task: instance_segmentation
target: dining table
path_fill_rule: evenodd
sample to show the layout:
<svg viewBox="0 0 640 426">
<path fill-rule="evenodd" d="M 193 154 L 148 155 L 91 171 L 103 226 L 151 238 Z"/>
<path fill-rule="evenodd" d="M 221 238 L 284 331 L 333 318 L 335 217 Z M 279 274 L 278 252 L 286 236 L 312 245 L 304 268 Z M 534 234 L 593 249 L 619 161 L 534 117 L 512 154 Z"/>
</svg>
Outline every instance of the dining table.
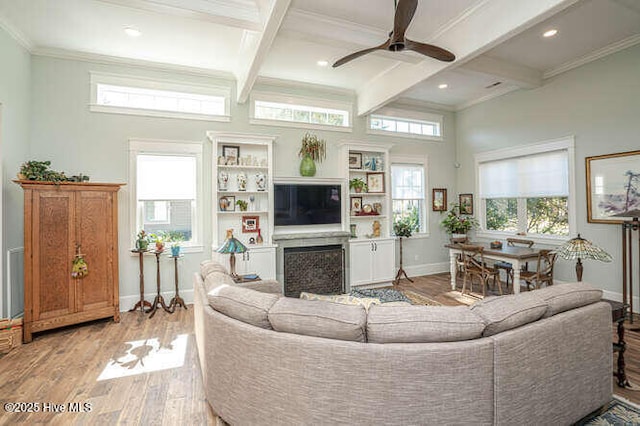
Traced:
<svg viewBox="0 0 640 426">
<path fill-rule="evenodd" d="M 490 243 L 484 242 L 469 242 L 464 245 L 480 246 L 484 248 L 483 253 L 484 258 L 496 261 L 504 261 L 512 264 L 513 270 L 513 282 L 518 284 L 513 286 L 513 292 L 517 295 L 520 291 L 520 273 L 522 265 L 531 260 L 537 260 L 541 249 L 530 248 L 518 246 L 509 246 L 504 242 L 501 248 L 491 248 Z M 444 246 L 449 249 L 451 284 L 452 290 L 456 290 L 456 278 L 458 270 L 457 265 L 457 258 L 462 252 L 462 248 L 460 243 L 451 243 Z"/>
</svg>

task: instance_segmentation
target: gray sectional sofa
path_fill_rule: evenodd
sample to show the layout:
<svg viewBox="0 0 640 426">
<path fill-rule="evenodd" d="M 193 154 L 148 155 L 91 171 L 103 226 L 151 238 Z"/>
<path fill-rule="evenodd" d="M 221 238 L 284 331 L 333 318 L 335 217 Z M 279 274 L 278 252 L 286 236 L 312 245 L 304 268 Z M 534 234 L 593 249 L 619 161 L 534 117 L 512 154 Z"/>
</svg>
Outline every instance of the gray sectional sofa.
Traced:
<svg viewBox="0 0 640 426">
<path fill-rule="evenodd" d="M 582 283 L 564 284 L 517 295 L 489 298 L 470 307 L 396 306 L 373 306 L 367 311 L 361 306 L 281 297 L 279 283 L 270 281 L 236 285 L 220 264 L 205 261 L 195 276 L 195 331 L 206 396 L 214 411 L 231 425 L 310 425 L 333 424 L 366 425 L 469 424 L 480 425 L 571 424 L 610 401 L 612 396 L 612 327 L 610 306 L 601 300 L 601 291 Z"/>
</svg>

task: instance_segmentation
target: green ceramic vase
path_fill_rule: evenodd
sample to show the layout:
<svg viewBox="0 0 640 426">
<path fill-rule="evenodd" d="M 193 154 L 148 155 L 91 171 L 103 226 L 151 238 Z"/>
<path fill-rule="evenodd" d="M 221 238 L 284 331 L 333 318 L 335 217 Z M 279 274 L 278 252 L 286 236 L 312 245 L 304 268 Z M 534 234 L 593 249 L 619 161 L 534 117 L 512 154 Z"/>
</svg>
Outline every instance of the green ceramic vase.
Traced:
<svg viewBox="0 0 640 426">
<path fill-rule="evenodd" d="M 316 172 L 316 166 L 312 158 L 307 154 L 303 158 L 300 164 L 300 172 L 301 176 L 310 177 L 314 176 Z"/>
</svg>

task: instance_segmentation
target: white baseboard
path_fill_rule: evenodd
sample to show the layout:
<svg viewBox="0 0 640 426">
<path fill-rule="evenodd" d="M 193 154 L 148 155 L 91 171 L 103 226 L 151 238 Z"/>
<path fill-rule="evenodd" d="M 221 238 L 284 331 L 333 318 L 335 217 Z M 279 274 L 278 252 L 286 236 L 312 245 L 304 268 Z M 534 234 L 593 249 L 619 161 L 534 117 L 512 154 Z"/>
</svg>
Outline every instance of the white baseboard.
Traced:
<svg viewBox="0 0 640 426">
<path fill-rule="evenodd" d="M 442 262 L 440 263 L 426 264 L 418 265 L 414 265 L 408 266 L 404 268 L 408 276 L 412 277 L 442 273 L 449 272 L 450 268 L 450 262 Z"/>
<path fill-rule="evenodd" d="M 135 294 L 137 295 L 122 296 L 119 298 L 120 308 L 120 312 L 125 312 L 130 310 L 140 299 L 140 294 Z M 194 293 L 193 289 L 188 289 L 186 290 L 180 290 L 180 296 L 182 297 L 186 304 L 193 304 L 194 297 Z M 174 297 L 175 293 L 174 291 L 165 291 L 161 293 L 163 297 L 166 304 L 169 305 L 170 301 Z M 152 303 L 156 295 L 155 293 L 145 294 L 145 300 Z"/>
</svg>

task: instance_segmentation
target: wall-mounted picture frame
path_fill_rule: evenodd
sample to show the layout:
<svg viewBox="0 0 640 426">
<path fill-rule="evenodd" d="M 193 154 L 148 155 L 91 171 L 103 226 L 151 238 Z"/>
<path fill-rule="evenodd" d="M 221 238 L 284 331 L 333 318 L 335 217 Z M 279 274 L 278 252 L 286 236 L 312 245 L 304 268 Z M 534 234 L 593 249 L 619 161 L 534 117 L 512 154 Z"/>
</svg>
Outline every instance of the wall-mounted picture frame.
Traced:
<svg viewBox="0 0 640 426">
<path fill-rule="evenodd" d="M 363 198 L 361 197 L 351 197 L 350 202 L 351 206 L 350 211 L 351 211 L 351 215 L 355 215 L 361 211 L 362 209 L 362 204 Z"/>
<path fill-rule="evenodd" d="M 585 162 L 587 190 L 587 218 L 589 223 L 619 224 L 638 216 L 637 212 L 640 208 L 640 151 L 630 151 L 626 152 L 586 157 Z M 631 212 L 635 210 L 636 214 L 625 215 L 626 212 Z"/>
<path fill-rule="evenodd" d="M 228 196 L 223 196 L 219 198 L 219 207 L 220 211 L 225 212 L 235 211 L 235 196 L 230 196 L 226 195 Z"/>
<path fill-rule="evenodd" d="M 240 146 L 222 145 L 222 154 L 225 159 L 225 165 L 237 165 L 240 157 Z"/>
<path fill-rule="evenodd" d="M 362 169 L 362 153 L 350 152 L 348 157 L 349 169 Z"/>
<path fill-rule="evenodd" d="M 473 194 L 467 193 L 469 194 L 459 194 L 459 206 L 460 214 L 471 215 L 473 215 Z"/>
<path fill-rule="evenodd" d="M 367 193 L 385 193 L 384 179 L 385 180 L 384 172 L 366 172 L 367 186 Z"/>
<path fill-rule="evenodd" d="M 242 233 L 257 233 L 259 229 L 259 216 L 242 216 Z"/>
<path fill-rule="evenodd" d="M 432 188 L 432 211 L 446 211 L 447 207 L 447 188 Z"/>
</svg>

